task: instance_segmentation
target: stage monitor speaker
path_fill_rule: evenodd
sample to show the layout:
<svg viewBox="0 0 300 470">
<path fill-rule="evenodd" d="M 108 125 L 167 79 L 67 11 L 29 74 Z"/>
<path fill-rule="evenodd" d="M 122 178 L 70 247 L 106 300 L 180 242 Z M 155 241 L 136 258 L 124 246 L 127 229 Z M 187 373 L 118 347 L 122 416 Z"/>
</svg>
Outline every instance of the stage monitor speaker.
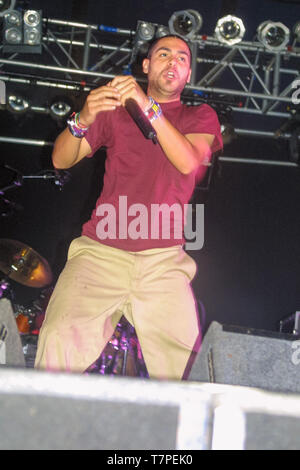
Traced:
<svg viewBox="0 0 300 470">
<path fill-rule="evenodd" d="M 25 360 L 20 336 L 18 330 L 13 310 L 10 301 L 4 298 L 0 300 L 0 367 L 6 366 L 15 367 L 25 367 Z"/>
<path fill-rule="evenodd" d="M 300 392 L 300 340 L 299 336 L 290 335 L 268 331 L 251 329 L 237 326 L 230 326 L 222 325 L 216 322 L 212 322 L 205 336 L 200 350 L 191 369 L 188 380 L 195 381 L 245 386 L 261 388 L 270 391 L 285 392 Z"/>
<path fill-rule="evenodd" d="M 189 384 L 112 376 L 63 373 L 50 373 L 36 370 L 1 368 L 0 376 L 0 450 L 115 450 L 110 454 L 114 456 L 116 450 L 134 450 L 209 449 L 211 444 L 211 418 L 212 412 L 210 392 L 196 390 Z"/>
<path fill-rule="evenodd" d="M 174 450 L 181 450 L 188 460 L 181 464 L 195 463 L 189 450 L 300 450 L 300 396 L 293 394 L 279 394 L 251 388 L 206 383 L 161 381 L 112 376 L 60 373 L 50 373 L 28 369 L 2 367 L 0 373 L 0 450 L 105 450 L 106 461 L 98 460 L 98 464 L 121 463 L 131 468 L 143 468 L 149 464 L 180 464 L 179 455 Z M 124 461 L 119 450 L 132 451 L 130 460 Z M 167 451 L 174 459 L 166 461 L 160 451 Z M 151 450 L 139 456 L 137 450 Z M 140 461 L 132 461 L 134 455 L 140 457 Z"/>
</svg>

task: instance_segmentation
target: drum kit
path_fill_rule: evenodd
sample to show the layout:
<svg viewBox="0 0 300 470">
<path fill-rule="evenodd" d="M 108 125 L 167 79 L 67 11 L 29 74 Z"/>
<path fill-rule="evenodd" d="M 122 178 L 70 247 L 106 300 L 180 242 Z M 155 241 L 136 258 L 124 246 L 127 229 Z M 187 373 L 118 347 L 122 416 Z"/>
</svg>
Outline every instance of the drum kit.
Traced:
<svg viewBox="0 0 300 470">
<path fill-rule="evenodd" d="M 22 242 L 10 239 L 0 239 L 0 299 L 5 296 L 10 300 L 15 316 L 18 331 L 21 337 L 26 366 L 33 367 L 37 348 L 38 338 L 41 326 L 45 316 L 47 306 L 54 288 L 52 272 L 48 261 L 32 248 Z M 147 371 L 138 339 L 134 328 L 123 315 L 112 336 L 97 360 L 85 371 L 86 373 L 114 375 L 123 375 L 148 377 Z M 6 173 L 5 186 L 0 188 L 0 216 L 8 217 L 15 212 L 23 209 L 18 204 L 4 197 L 7 191 L 22 186 L 24 179 L 41 179 L 51 181 L 61 190 L 70 178 L 70 174 L 64 170 L 47 170 L 35 175 L 24 176 L 20 171 L 7 165 L 1 166 L 2 172 Z M 11 280 L 28 287 L 42 289 L 38 298 L 28 307 L 16 303 Z"/>
<path fill-rule="evenodd" d="M 19 241 L 8 239 L 0 239 L 0 270 L 4 275 L 0 280 L 0 298 L 7 297 L 11 302 L 15 316 L 17 327 L 21 338 L 26 365 L 26 367 L 33 367 L 36 353 L 39 333 L 53 289 L 52 283 L 53 277 L 49 262 L 29 246 Z M 122 316 L 111 338 L 97 360 L 84 372 L 88 374 L 117 375 L 148 377 L 140 345 L 133 326 Z M 38 288 L 42 289 L 40 296 L 28 307 L 16 304 L 11 280 L 31 288 Z"/>
<path fill-rule="evenodd" d="M 26 364 L 29 367 L 33 367 L 39 331 L 44 318 L 47 305 L 54 287 L 49 287 L 53 279 L 52 271 L 46 259 L 29 246 L 19 241 L 8 239 L 0 239 L 0 271 L 4 274 L 0 279 L 0 299 L 4 297 L 8 298 L 11 302 L 15 317 L 18 331 L 21 337 Z M 31 306 L 27 307 L 20 305 L 15 302 L 15 295 L 11 280 L 31 288 L 43 288 L 37 300 L 35 300 Z"/>
</svg>

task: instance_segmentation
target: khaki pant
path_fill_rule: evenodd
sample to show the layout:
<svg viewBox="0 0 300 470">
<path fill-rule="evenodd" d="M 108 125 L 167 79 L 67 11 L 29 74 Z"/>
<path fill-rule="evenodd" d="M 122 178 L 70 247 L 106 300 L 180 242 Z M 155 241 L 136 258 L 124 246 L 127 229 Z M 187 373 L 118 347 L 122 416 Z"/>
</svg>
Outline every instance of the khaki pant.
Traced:
<svg viewBox="0 0 300 470">
<path fill-rule="evenodd" d="M 197 311 L 190 283 L 196 272 L 196 265 L 193 259 L 185 253 L 181 246 L 161 249 L 153 249 L 140 252 L 128 252 L 107 246 L 84 236 L 74 239 L 70 246 L 66 265 L 59 278 L 49 303 L 40 333 L 35 368 L 58 371 L 83 372 L 98 358 L 113 333 L 118 322 L 123 314 L 135 328 L 150 377 L 164 379 L 181 379 L 192 350 L 199 347 L 200 339 L 200 329 Z"/>
</svg>

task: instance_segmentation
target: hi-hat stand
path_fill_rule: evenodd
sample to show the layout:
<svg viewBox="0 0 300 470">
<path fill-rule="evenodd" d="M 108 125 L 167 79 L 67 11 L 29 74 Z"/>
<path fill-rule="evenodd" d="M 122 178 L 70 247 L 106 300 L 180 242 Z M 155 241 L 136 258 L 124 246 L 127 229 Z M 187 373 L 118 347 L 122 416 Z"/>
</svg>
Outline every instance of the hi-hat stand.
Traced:
<svg viewBox="0 0 300 470">
<path fill-rule="evenodd" d="M 39 173 L 35 175 L 24 175 L 18 170 L 11 167 L 7 165 L 2 166 L 13 173 L 13 181 L 0 189 L 0 201 L 3 207 L 0 210 L 0 216 L 5 217 L 9 216 L 15 211 L 19 211 L 24 209 L 20 204 L 18 204 L 5 197 L 6 192 L 12 189 L 20 188 L 23 184 L 24 180 L 37 180 L 35 179 L 49 180 L 53 181 L 56 186 L 58 186 L 61 191 L 64 186 L 70 179 L 70 173 L 64 170 L 44 170 Z"/>
</svg>

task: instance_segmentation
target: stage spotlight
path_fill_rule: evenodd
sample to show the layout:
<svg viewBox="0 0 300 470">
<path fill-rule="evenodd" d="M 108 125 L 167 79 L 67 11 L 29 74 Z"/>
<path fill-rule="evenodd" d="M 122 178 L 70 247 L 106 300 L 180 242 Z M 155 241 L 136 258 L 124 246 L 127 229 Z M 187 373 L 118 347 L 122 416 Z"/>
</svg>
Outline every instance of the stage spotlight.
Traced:
<svg viewBox="0 0 300 470">
<path fill-rule="evenodd" d="M 293 30 L 294 36 L 296 40 L 296 41 L 300 43 L 300 21 L 299 21 L 294 25 Z"/>
<path fill-rule="evenodd" d="M 41 24 L 42 24 L 40 12 L 32 10 L 27 10 L 24 14 L 24 44 L 27 44 L 31 46 L 35 46 L 41 44 Z"/>
<path fill-rule="evenodd" d="M 3 16 L 4 16 L 5 11 L 8 10 L 14 9 L 16 1 L 17 0 L 0 0 L 0 17 Z"/>
<path fill-rule="evenodd" d="M 136 32 L 136 37 L 135 37 L 137 42 L 141 41 L 142 42 L 148 42 L 152 40 L 154 38 L 155 34 L 155 29 L 156 29 L 154 24 L 142 21 L 138 21 L 138 24 Z"/>
<path fill-rule="evenodd" d="M 169 34 L 171 34 L 170 33 L 169 29 L 165 26 L 161 25 L 158 25 L 155 35 L 156 38 L 161 38 Z"/>
<path fill-rule="evenodd" d="M 257 36 L 259 41 L 268 49 L 274 51 L 278 51 L 284 49 L 287 45 L 290 39 L 290 31 L 283 23 L 270 21 L 268 20 L 259 25 L 257 32 Z"/>
<path fill-rule="evenodd" d="M 244 36 L 245 32 L 245 27 L 243 23 L 242 19 L 231 15 L 228 15 L 218 20 L 215 30 L 215 36 L 218 41 L 229 45 L 233 45 L 241 42 Z"/>
<path fill-rule="evenodd" d="M 50 113 L 53 118 L 56 119 L 61 120 L 59 119 L 64 119 L 70 114 L 71 110 L 71 106 L 69 102 L 67 100 L 60 98 L 61 99 L 57 99 L 53 100 L 50 106 Z"/>
<path fill-rule="evenodd" d="M 222 124 L 221 125 L 221 131 L 223 143 L 224 146 L 227 145 L 237 138 L 237 135 L 234 128 L 232 124 L 228 123 L 224 123 Z"/>
<path fill-rule="evenodd" d="M 188 39 L 192 39 L 201 28 L 203 23 L 203 19 L 199 12 L 192 10 L 183 10 L 181 11 L 174 12 L 170 18 L 168 23 L 171 34 L 175 34 Z"/>
<path fill-rule="evenodd" d="M 232 142 L 233 140 L 237 139 L 237 136 L 233 123 L 232 109 L 231 106 L 225 105 L 218 105 L 216 109 L 218 116 L 220 124 L 223 143 L 224 146 Z"/>
<path fill-rule="evenodd" d="M 4 17 L 3 36 L 3 40 L 4 50 L 5 52 L 5 46 L 14 46 L 22 44 L 23 35 L 22 30 L 22 13 L 16 10 L 6 10 Z"/>
<path fill-rule="evenodd" d="M 135 34 L 130 61 L 129 66 L 136 62 L 137 57 L 139 53 L 145 53 L 148 48 L 148 43 L 155 38 L 156 31 L 158 26 L 155 24 L 139 20 L 137 23 L 136 33 Z"/>
<path fill-rule="evenodd" d="M 26 112 L 30 107 L 30 104 L 28 100 L 19 95 L 13 94 L 12 94 L 8 96 L 7 101 L 7 109 L 13 113 L 17 114 L 21 114 Z"/>
<path fill-rule="evenodd" d="M 40 11 L 30 10 L 23 12 L 16 10 L 6 10 L 4 14 L 3 37 L 3 52 L 36 53 L 41 53 L 42 45 L 41 47 L 42 35 L 42 19 Z"/>
</svg>

